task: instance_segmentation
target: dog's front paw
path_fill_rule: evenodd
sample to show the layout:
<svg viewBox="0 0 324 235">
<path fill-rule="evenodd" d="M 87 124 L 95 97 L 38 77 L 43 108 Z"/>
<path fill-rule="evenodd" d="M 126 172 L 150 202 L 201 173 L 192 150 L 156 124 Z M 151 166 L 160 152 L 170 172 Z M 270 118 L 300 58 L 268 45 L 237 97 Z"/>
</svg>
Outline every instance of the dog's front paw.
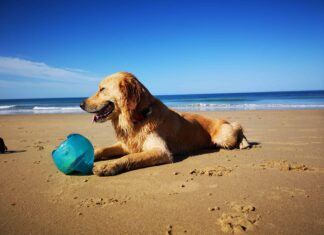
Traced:
<svg viewBox="0 0 324 235">
<path fill-rule="evenodd" d="M 103 153 L 102 148 L 95 148 L 94 153 L 94 161 L 98 161 L 102 159 L 102 151 Z"/>
<path fill-rule="evenodd" d="M 107 162 L 98 164 L 95 164 L 93 168 L 93 174 L 97 175 L 98 176 L 112 176 L 117 174 L 121 172 L 122 168 L 122 166 L 115 161 L 111 161 Z"/>
</svg>

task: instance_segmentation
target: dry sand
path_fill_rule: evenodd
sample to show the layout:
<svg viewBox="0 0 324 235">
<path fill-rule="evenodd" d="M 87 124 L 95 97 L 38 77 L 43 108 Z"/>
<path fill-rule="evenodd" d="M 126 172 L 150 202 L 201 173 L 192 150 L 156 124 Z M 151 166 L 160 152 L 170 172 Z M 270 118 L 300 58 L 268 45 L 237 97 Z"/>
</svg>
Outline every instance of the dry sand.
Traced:
<svg viewBox="0 0 324 235">
<path fill-rule="evenodd" d="M 206 152 L 188 157 L 184 156 L 177 163 L 136 170 L 112 177 L 82 176 L 65 176 L 56 169 L 51 158 L 51 152 L 68 134 L 76 132 L 85 135 L 98 147 L 115 143 L 114 133 L 110 123 L 100 124 L 91 124 L 91 115 L 41 115 L 19 116 L 0 116 L 0 136 L 3 137 L 11 153 L 0 155 L 0 234 L 198 234 L 246 233 L 251 234 L 324 234 L 324 110 L 301 110 L 299 111 L 258 111 L 210 112 L 203 115 L 241 122 L 245 128 L 247 137 L 251 141 L 261 143 L 248 150 L 225 150 Z"/>
</svg>

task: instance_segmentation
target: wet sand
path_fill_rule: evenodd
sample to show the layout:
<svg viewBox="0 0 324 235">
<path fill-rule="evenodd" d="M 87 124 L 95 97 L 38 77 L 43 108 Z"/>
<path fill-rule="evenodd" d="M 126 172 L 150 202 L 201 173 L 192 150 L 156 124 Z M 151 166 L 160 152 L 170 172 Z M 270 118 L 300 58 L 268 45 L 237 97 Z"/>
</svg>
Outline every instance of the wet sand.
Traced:
<svg viewBox="0 0 324 235">
<path fill-rule="evenodd" d="M 116 139 L 110 123 L 100 124 L 91 124 L 91 115 L 34 115 L 0 116 L 0 135 L 5 141 L 10 153 L 0 155 L 0 234 L 223 234 L 324 234 L 324 110 L 291 110 L 289 111 L 254 111 L 208 112 L 202 114 L 211 117 L 241 122 L 250 141 L 258 143 L 248 150 L 220 150 L 204 151 L 191 156 L 181 156 L 175 163 L 136 170 L 112 177 L 82 176 L 67 176 L 59 172 L 54 165 L 51 158 L 51 152 L 69 133 L 79 133 L 88 137 L 95 146 L 106 146 L 114 143 Z"/>
</svg>

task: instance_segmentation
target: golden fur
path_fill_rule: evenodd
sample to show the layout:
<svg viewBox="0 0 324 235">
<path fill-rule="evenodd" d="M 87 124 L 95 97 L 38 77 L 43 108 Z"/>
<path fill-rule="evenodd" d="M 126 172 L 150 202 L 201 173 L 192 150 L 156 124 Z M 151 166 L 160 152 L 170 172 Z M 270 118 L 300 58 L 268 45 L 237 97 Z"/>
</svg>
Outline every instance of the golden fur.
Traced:
<svg viewBox="0 0 324 235">
<path fill-rule="evenodd" d="M 122 156 L 114 160 L 104 161 L 94 166 L 93 173 L 100 176 L 107 175 L 114 175 L 124 171 L 161 164 L 171 163 L 175 155 L 189 152 L 213 146 L 217 146 L 230 149 L 236 147 L 245 148 L 249 145 L 243 133 L 242 127 L 237 123 L 229 123 L 223 119 L 213 120 L 197 114 L 183 113 L 179 113 L 171 110 L 155 97 L 138 81 L 134 75 L 126 72 L 119 72 L 107 77 L 100 83 L 98 92 L 84 101 L 80 106 L 85 110 L 99 115 L 104 109 L 113 103 L 114 109 L 108 116 L 101 117 L 100 122 L 111 120 L 117 136 L 118 142 L 112 146 L 104 148 L 98 148 L 95 152 L 95 161 L 111 159 L 117 156 Z"/>
</svg>

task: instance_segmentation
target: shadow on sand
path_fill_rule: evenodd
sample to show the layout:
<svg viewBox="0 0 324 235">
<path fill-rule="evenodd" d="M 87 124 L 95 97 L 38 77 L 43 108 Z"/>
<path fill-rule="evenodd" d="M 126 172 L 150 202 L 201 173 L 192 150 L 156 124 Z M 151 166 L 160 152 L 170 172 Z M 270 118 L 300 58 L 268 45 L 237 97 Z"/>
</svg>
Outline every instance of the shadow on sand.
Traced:
<svg viewBox="0 0 324 235">
<path fill-rule="evenodd" d="M 179 155 L 176 155 L 174 158 L 174 163 L 182 161 L 188 158 L 189 157 L 193 157 L 204 154 L 215 153 L 220 151 L 220 148 L 215 146 L 216 147 L 212 147 L 188 153 Z M 250 146 L 250 147 L 242 150 L 248 150 L 253 148 L 261 144 L 260 142 L 249 142 Z M 228 149 L 228 151 L 235 150 L 239 149 L 238 148 L 234 148 L 232 149 Z"/>
<path fill-rule="evenodd" d="M 17 153 L 26 152 L 26 150 L 9 150 L 3 153 L 0 153 L 1 154 L 8 154 Z"/>
</svg>

